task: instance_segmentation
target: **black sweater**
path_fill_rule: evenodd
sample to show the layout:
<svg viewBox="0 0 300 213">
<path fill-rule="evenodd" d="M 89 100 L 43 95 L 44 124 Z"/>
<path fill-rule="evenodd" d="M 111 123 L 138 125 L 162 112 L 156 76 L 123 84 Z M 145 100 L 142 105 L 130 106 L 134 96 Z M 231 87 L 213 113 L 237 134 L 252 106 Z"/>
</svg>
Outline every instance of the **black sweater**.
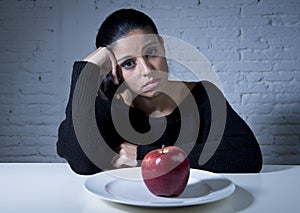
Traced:
<svg viewBox="0 0 300 213">
<path fill-rule="evenodd" d="M 182 111 L 179 106 L 170 114 L 163 118 L 155 118 L 151 118 L 154 125 L 161 125 L 163 119 L 166 121 L 166 128 L 161 137 L 152 143 L 144 145 L 138 144 L 137 151 L 137 160 L 142 160 L 145 155 L 150 151 L 154 149 L 160 148 L 163 144 L 167 146 L 181 144 L 184 149 L 184 143 L 191 145 L 189 151 L 188 155 L 190 162 L 191 168 L 201 169 L 214 172 L 235 172 L 260 172 L 262 165 L 262 158 L 260 149 L 255 137 L 249 127 L 232 108 L 226 100 L 226 120 L 224 131 L 220 138 L 220 143 L 217 149 L 209 160 L 204 165 L 199 165 L 199 158 L 202 151 L 209 137 L 212 122 L 211 97 L 207 91 L 214 97 L 223 97 L 222 93 L 212 84 L 208 82 L 198 82 L 192 90 L 190 95 L 195 99 L 198 109 L 197 111 L 187 110 Z M 82 70 L 85 66 L 87 62 L 75 62 L 73 68 L 72 79 L 69 100 L 66 109 L 66 118 L 60 125 L 58 134 L 57 151 L 59 155 L 67 160 L 73 171 L 79 174 L 93 174 L 103 171 L 92 163 L 82 150 L 77 140 L 72 121 L 72 100 L 74 88 L 77 80 Z M 113 124 L 110 111 L 111 109 L 111 102 L 97 96 L 95 102 L 96 109 L 95 114 L 99 131 L 107 144 L 116 152 L 120 144 L 126 141 L 118 133 Z M 129 114 L 129 118 L 133 128 L 138 132 L 145 133 L 150 130 L 149 117 L 142 112 L 134 108 L 130 107 Z M 118 113 L 124 112 L 128 107 L 122 101 L 118 101 L 115 108 Z M 193 113 L 198 113 L 200 120 L 199 129 L 193 128 L 193 118 L 198 117 Z M 100 69 L 96 65 L 90 64 L 90 69 Z M 186 98 L 180 105 L 189 104 Z M 183 125 L 183 121 L 190 123 Z M 179 133 L 184 130 L 183 136 Z M 187 121 L 184 118 L 189 117 Z"/>
</svg>

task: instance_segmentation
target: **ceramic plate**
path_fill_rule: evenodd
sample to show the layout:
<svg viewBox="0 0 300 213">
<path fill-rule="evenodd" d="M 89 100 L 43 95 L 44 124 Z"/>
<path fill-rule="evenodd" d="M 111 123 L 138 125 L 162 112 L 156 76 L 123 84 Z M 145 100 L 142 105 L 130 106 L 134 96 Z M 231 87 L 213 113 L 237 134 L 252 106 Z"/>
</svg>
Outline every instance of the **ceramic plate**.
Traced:
<svg viewBox="0 0 300 213">
<path fill-rule="evenodd" d="M 235 189 L 235 185 L 227 178 L 221 175 L 205 171 L 193 169 L 190 170 L 190 177 L 187 185 L 184 191 L 180 196 L 171 198 L 155 196 L 148 190 L 141 177 L 141 170 L 140 166 L 135 168 L 126 168 L 107 171 L 97 174 L 86 179 L 85 184 L 84 183 L 86 189 L 93 194 L 105 200 L 118 203 L 137 206 L 158 207 L 190 206 L 208 203 L 223 199 L 232 194 Z"/>
</svg>

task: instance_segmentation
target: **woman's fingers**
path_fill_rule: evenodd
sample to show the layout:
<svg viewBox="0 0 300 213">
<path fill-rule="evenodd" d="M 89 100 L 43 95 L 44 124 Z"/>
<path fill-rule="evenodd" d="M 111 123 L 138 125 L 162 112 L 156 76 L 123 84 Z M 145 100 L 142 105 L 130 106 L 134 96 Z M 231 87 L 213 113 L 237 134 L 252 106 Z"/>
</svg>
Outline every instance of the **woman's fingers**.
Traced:
<svg viewBox="0 0 300 213">
<path fill-rule="evenodd" d="M 113 166 L 117 168 L 121 168 L 125 166 L 128 166 L 133 167 L 137 165 L 136 154 L 137 147 L 134 145 L 127 143 L 122 143 L 120 146 L 119 154 L 117 156 L 116 155 L 112 161 Z"/>
<path fill-rule="evenodd" d="M 87 56 L 84 60 L 95 64 L 107 70 L 105 71 L 112 71 L 113 80 L 115 84 L 119 84 L 119 82 L 117 74 L 117 62 L 115 57 L 112 51 L 105 47 L 100 47 Z"/>
<path fill-rule="evenodd" d="M 132 160 L 125 157 L 125 156 L 121 156 L 117 158 L 116 158 L 113 163 L 113 166 L 117 168 L 130 167 L 135 167 L 137 164 L 136 160 Z"/>
<path fill-rule="evenodd" d="M 115 84 L 119 84 L 119 81 L 117 73 L 117 62 L 115 57 L 111 50 L 107 49 L 109 53 L 108 54 L 111 61 L 112 69 L 112 74 L 114 81 Z"/>
<path fill-rule="evenodd" d="M 95 50 L 91 53 L 85 58 L 84 57 L 83 61 L 92 62 L 96 64 L 97 64 L 95 60 L 95 55 L 103 48 L 101 47 Z"/>
</svg>

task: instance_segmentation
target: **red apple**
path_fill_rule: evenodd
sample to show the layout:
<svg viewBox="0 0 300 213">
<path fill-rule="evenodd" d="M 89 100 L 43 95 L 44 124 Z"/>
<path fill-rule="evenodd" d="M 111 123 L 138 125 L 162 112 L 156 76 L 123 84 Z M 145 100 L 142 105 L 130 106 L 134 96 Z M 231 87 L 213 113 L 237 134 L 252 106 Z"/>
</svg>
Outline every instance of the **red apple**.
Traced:
<svg viewBox="0 0 300 213">
<path fill-rule="evenodd" d="M 178 147 L 174 146 L 170 146 L 166 147 L 163 146 L 161 149 L 157 149 L 150 152 L 145 156 L 143 160 L 141 165 L 142 175 L 144 182 L 148 189 L 154 194 L 158 196 L 174 197 L 180 195 L 184 190 L 187 184 L 189 178 L 190 170 L 190 165 L 189 160 L 186 154 L 183 150 Z"/>
</svg>

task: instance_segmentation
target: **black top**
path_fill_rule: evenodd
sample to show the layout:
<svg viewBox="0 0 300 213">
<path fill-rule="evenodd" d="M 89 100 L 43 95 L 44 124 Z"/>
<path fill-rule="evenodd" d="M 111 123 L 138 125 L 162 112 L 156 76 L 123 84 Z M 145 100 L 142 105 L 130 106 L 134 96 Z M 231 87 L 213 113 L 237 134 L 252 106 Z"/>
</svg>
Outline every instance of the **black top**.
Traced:
<svg viewBox="0 0 300 213">
<path fill-rule="evenodd" d="M 142 133 L 146 133 L 151 129 L 155 138 L 155 130 L 160 128 L 151 128 L 149 120 L 150 118 L 152 127 L 161 125 L 165 122 L 166 128 L 161 136 L 157 140 L 150 144 L 141 145 L 142 143 L 137 144 L 137 160 L 142 160 L 145 155 L 151 150 L 159 148 L 163 145 L 167 146 L 180 144 L 184 148 L 185 144 L 192 145 L 188 153 L 191 168 L 201 169 L 214 172 L 230 173 L 241 172 L 260 172 L 262 165 L 262 158 L 260 149 L 255 137 L 249 127 L 238 115 L 226 101 L 226 120 L 224 132 L 220 137 L 221 141 L 213 155 L 204 165 L 199 165 L 199 157 L 205 145 L 210 138 L 212 122 L 211 97 L 224 97 L 220 91 L 212 84 L 208 82 L 198 82 L 191 92 L 188 96 L 192 96 L 196 102 L 198 110 L 183 110 L 189 109 L 189 102 L 187 98 L 170 114 L 165 117 L 155 118 L 151 118 L 142 112 L 134 108 L 130 107 L 129 114 L 129 118 L 133 128 L 138 132 Z M 75 85 L 81 71 L 85 66 L 87 62 L 75 62 L 73 68 L 72 79 L 69 100 L 66 109 L 66 118 L 61 124 L 59 128 L 57 147 L 57 151 L 59 155 L 67 160 L 74 172 L 87 175 L 96 173 L 102 171 L 89 160 L 82 150 L 77 140 L 74 129 L 72 119 L 72 98 Z M 111 114 L 111 102 L 97 96 L 95 102 L 96 112 L 95 112 L 98 128 L 102 136 L 108 145 L 115 151 L 118 149 L 119 144 L 126 141 L 118 133 L 113 124 Z M 128 109 L 124 102 L 120 100 L 113 106 L 115 111 L 122 114 Z M 200 120 L 199 129 L 195 129 L 193 122 L 197 122 L 193 119 L 197 117 L 195 113 L 198 113 Z M 95 65 L 89 63 L 91 69 L 100 69 Z M 181 135 L 181 131 L 185 132 Z"/>
</svg>

